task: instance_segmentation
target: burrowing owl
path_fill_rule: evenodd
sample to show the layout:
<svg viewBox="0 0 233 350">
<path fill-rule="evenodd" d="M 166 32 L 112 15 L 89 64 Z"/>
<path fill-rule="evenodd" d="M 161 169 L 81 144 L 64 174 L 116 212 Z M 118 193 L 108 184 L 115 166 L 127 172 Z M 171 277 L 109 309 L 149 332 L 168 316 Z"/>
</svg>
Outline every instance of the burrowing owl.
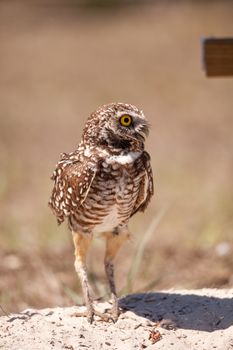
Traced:
<svg viewBox="0 0 233 350">
<path fill-rule="evenodd" d="M 106 320 L 111 319 L 116 320 L 119 314 L 118 303 L 114 279 L 114 268 L 113 261 L 120 247 L 129 238 L 128 221 L 138 211 L 144 211 L 153 193 L 153 180 L 149 154 L 144 149 L 144 142 L 149 130 L 148 123 L 142 111 L 130 104 L 118 103 L 112 103 L 98 108 L 87 120 L 79 146 L 75 151 L 68 154 L 63 153 L 52 176 L 54 186 L 49 204 L 57 218 L 59 224 L 67 219 L 69 227 L 72 232 L 75 249 L 75 268 L 80 279 L 87 308 L 86 313 L 79 313 L 78 316 L 86 315 L 91 323 L 95 314 Z M 109 312 L 102 315 L 94 309 L 90 293 L 86 268 L 86 255 L 93 235 L 102 233 L 106 240 L 105 269 L 113 301 L 113 307 Z"/>
</svg>

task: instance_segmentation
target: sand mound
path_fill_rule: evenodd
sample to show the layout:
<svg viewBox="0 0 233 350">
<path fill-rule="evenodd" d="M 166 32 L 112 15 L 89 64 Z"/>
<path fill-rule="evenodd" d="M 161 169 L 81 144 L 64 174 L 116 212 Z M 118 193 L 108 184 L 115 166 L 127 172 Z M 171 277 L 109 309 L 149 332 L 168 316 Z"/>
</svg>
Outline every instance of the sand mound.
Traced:
<svg viewBox="0 0 233 350">
<path fill-rule="evenodd" d="M 175 290 L 129 295 L 121 299 L 122 314 L 116 323 L 104 323 L 96 319 L 92 325 L 88 324 L 85 318 L 71 317 L 72 313 L 82 308 L 73 307 L 67 308 L 49 308 L 40 310 L 30 309 L 20 313 L 0 317 L 0 348 L 15 350 L 28 349 L 32 350 L 61 349 L 119 349 L 123 350 L 140 349 L 177 349 L 208 350 L 212 349 L 225 350 L 233 349 L 233 290 L 202 289 L 204 290 Z M 111 306 L 107 303 L 99 303 L 95 305 L 100 311 Z"/>
</svg>

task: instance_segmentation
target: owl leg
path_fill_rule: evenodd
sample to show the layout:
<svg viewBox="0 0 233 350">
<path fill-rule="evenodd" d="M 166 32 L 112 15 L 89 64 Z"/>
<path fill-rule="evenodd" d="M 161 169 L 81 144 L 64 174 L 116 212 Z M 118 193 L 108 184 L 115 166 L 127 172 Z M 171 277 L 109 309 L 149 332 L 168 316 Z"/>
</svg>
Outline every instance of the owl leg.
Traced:
<svg viewBox="0 0 233 350">
<path fill-rule="evenodd" d="M 73 240 L 75 248 L 75 268 L 80 280 L 83 292 L 85 302 L 87 309 L 85 312 L 75 312 L 72 316 L 81 317 L 86 316 L 89 323 L 93 322 L 94 315 L 98 316 L 104 321 L 108 321 L 110 317 L 94 309 L 91 296 L 86 267 L 86 258 L 89 246 L 92 240 L 92 236 L 76 232 L 72 232 L 73 236 Z"/>
<path fill-rule="evenodd" d="M 119 314 L 118 298 L 117 297 L 115 284 L 114 277 L 114 259 L 116 256 L 119 250 L 125 241 L 129 239 L 129 233 L 130 232 L 126 231 L 125 232 L 121 232 L 117 234 L 113 233 L 110 233 L 106 234 L 106 250 L 104 262 L 105 266 L 105 270 L 110 289 L 113 302 L 113 306 L 111 310 L 110 311 L 112 315 L 113 321 L 117 321 Z"/>
<path fill-rule="evenodd" d="M 89 322 L 92 322 L 94 313 L 93 312 L 93 307 L 91 298 L 89 285 L 86 266 L 86 258 L 87 254 L 92 238 L 91 236 L 87 234 L 83 234 L 76 232 L 72 232 L 74 245 L 75 247 L 75 264 L 74 262 L 75 269 L 79 277 L 81 284 L 84 298 L 87 309 L 85 316 L 87 316 Z M 79 313 L 81 314 L 75 314 L 75 316 L 84 316 L 84 312 L 83 314 Z"/>
</svg>

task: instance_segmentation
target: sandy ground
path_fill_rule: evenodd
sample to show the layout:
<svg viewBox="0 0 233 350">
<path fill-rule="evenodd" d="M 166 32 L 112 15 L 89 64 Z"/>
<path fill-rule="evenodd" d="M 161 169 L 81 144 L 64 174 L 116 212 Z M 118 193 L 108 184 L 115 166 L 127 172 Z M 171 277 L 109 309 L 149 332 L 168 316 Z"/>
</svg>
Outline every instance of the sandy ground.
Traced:
<svg viewBox="0 0 233 350">
<path fill-rule="evenodd" d="M 40 310 L 28 309 L 21 313 L 0 317 L 0 348 L 13 350 L 26 349 L 34 350 L 45 349 L 122 349 L 177 349 L 208 350 L 212 349 L 227 350 L 233 349 L 233 289 L 224 290 L 212 289 L 203 289 L 201 290 L 175 290 L 129 295 L 121 299 L 122 314 L 116 323 L 104 323 L 96 319 L 92 325 L 88 324 L 85 318 L 72 317 L 72 312 L 77 311 L 77 307 L 61 308 L 49 308 Z M 103 310 L 109 307 L 109 303 L 98 303 L 98 309 Z"/>
</svg>

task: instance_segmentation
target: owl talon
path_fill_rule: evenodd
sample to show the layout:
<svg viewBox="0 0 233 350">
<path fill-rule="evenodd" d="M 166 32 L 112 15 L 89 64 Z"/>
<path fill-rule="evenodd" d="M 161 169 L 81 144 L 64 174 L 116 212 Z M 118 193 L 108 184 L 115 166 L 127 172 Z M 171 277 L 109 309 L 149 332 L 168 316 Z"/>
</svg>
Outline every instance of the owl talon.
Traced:
<svg viewBox="0 0 233 350">
<path fill-rule="evenodd" d="M 112 315 L 113 322 L 116 323 L 118 319 L 120 314 L 119 310 L 111 309 L 110 312 Z"/>
<path fill-rule="evenodd" d="M 92 324 L 94 319 L 94 312 L 90 312 L 84 311 L 86 312 L 76 312 L 71 315 L 73 317 L 83 317 L 87 318 L 88 323 Z"/>
<path fill-rule="evenodd" d="M 71 315 L 73 317 L 86 317 L 88 322 L 91 324 L 93 323 L 94 317 L 95 316 L 99 317 L 103 322 L 108 322 L 112 321 L 114 324 L 116 321 L 112 315 L 107 313 L 103 313 L 93 309 L 91 310 L 90 310 L 82 312 L 76 312 Z"/>
<path fill-rule="evenodd" d="M 111 314 L 111 318 L 114 324 L 115 323 L 116 323 L 119 317 L 121 312 L 119 308 L 117 306 L 117 308 L 113 306 L 111 309 L 106 310 L 106 311 L 110 316 Z"/>
<path fill-rule="evenodd" d="M 76 312 L 72 314 L 71 313 L 71 317 L 86 317 L 87 319 L 90 324 L 93 322 L 94 314 L 93 312 L 83 311 L 85 312 Z"/>
</svg>

